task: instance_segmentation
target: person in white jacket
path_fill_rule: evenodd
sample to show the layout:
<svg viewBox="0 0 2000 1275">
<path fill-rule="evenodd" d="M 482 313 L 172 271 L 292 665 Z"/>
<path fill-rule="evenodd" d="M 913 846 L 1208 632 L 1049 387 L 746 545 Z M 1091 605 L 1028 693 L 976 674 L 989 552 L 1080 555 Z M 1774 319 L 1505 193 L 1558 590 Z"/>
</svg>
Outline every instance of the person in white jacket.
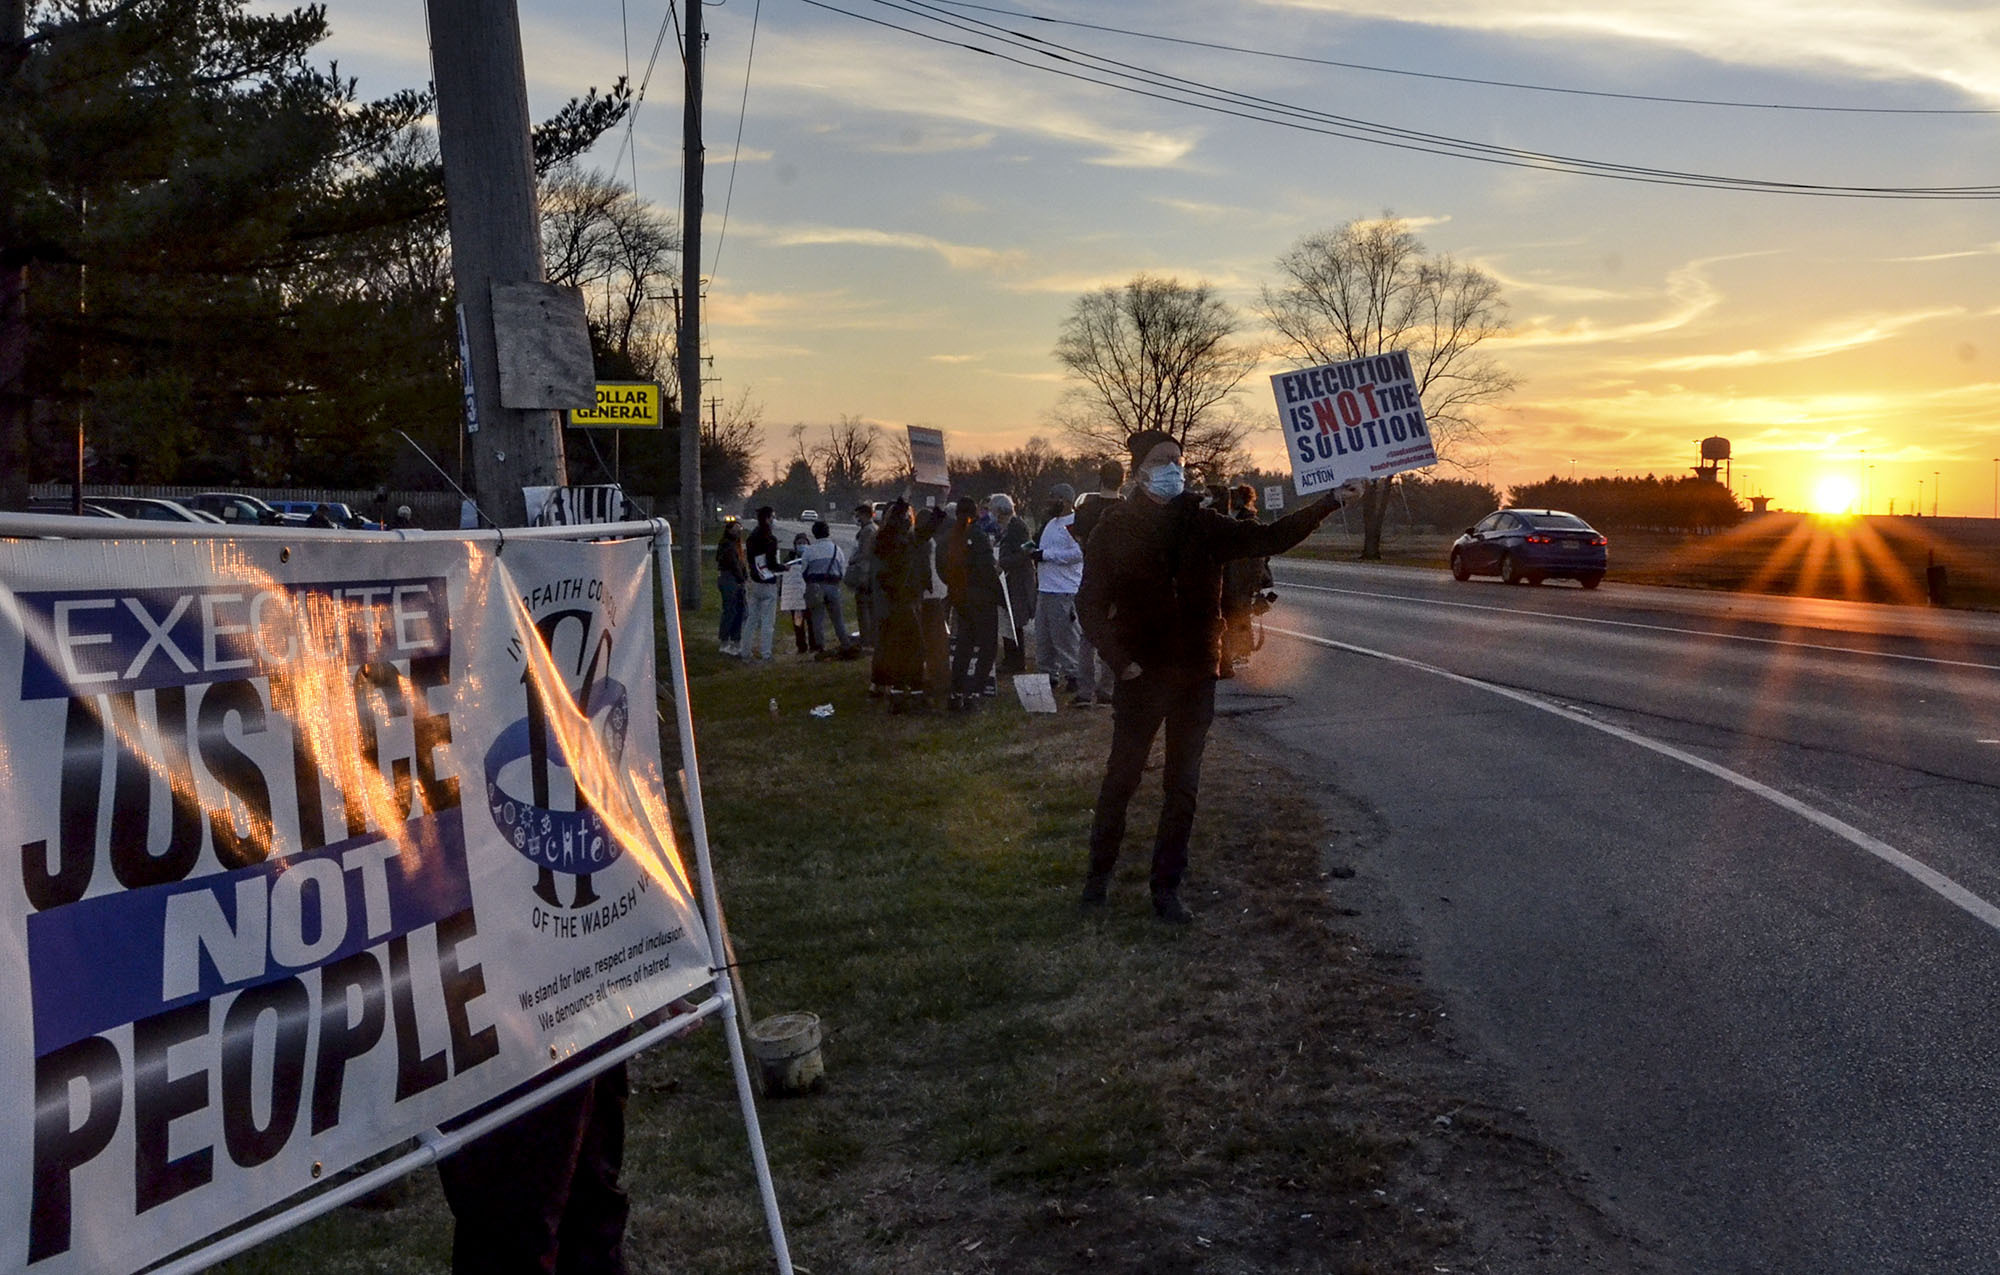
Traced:
<svg viewBox="0 0 2000 1275">
<path fill-rule="evenodd" d="M 1074 490 L 1068 483 L 1058 483 L 1051 489 L 1049 510 L 1034 554 L 1038 567 L 1038 599 L 1035 617 L 1037 669 L 1048 674 L 1053 685 L 1075 695 L 1078 691 L 1078 628 L 1076 616 L 1076 597 L 1082 578 L 1083 550 L 1072 535 Z"/>
</svg>

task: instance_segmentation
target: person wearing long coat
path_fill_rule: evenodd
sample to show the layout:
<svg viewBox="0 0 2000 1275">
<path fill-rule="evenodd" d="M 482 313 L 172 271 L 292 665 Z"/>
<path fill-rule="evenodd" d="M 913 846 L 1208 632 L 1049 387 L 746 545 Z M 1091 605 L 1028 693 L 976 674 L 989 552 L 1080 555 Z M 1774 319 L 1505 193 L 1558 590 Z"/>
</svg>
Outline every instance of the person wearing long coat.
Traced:
<svg viewBox="0 0 2000 1275">
<path fill-rule="evenodd" d="M 1038 604 L 1038 585 L 1035 559 L 1036 537 L 1031 523 L 1018 512 L 1011 496 L 997 493 L 989 498 L 988 506 L 999 525 L 996 541 L 999 571 L 1005 584 L 1005 602 L 1000 613 L 1001 647 L 998 670 L 1003 676 L 1025 672 L 1027 638 Z M 1008 620 L 1011 607 L 1011 628 Z"/>
<path fill-rule="evenodd" d="M 874 539 L 872 551 L 877 567 L 874 584 L 880 624 L 879 639 L 872 657 L 871 680 L 887 696 L 892 714 L 921 704 L 926 669 L 918 608 L 930 577 L 927 546 L 917 544 L 911 506 L 900 500 L 891 504 Z"/>
</svg>

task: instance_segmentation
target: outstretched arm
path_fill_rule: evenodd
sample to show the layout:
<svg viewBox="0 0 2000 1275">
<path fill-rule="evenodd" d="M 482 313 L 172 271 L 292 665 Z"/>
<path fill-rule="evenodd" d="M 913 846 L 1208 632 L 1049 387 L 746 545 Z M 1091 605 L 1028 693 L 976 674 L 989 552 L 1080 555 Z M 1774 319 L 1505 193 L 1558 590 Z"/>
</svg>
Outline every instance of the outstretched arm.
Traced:
<svg viewBox="0 0 2000 1275">
<path fill-rule="evenodd" d="M 1217 561 L 1282 554 L 1300 542 L 1362 489 L 1360 481 L 1351 481 L 1269 524 L 1229 518 L 1208 510 L 1199 524 L 1210 552 Z"/>
</svg>

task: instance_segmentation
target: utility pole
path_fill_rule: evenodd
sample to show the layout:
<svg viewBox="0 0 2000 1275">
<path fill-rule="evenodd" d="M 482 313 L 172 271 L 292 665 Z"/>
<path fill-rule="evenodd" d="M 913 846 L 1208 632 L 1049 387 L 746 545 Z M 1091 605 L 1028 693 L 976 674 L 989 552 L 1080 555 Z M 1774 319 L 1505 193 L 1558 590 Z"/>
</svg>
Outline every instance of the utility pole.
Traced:
<svg viewBox="0 0 2000 1275">
<path fill-rule="evenodd" d="M 702 596 L 701 581 L 702 496 L 700 480 L 700 411 L 702 388 L 700 365 L 700 309 L 702 296 L 700 258 L 704 157 L 701 134 L 702 80 L 701 0 L 686 4 L 684 109 L 683 272 L 678 340 L 679 393 L 681 412 L 680 463 L 680 600 L 684 610 L 699 611 Z"/>
<path fill-rule="evenodd" d="M 0 509 L 25 509 L 28 495 L 28 431 L 31 407 L 26 381 L 28 332 L 26 307 L 28 275 L 25 263 L 17 260 L 21 244 L 0 244 Z M 0 0 L 0 79 L 11 80 L 20 73 L 25 55 L 26 0 Z"/>
<path fill-rule="evenodd" d="M 562 435 L 556 416 L 545 408 L 504 407 L 492 292 L 495 284 L 540 283 L 544 278 L 539 212 L 519 25 L 514 0 L 427 0 L 449 221 L 454 285 L 463 312 L 478 430 L 466 443 L 472 454 L 476 493 L 485 512 L 505 527 L 527 523 L 523 486 L 567 484 Z"/>
</svg>

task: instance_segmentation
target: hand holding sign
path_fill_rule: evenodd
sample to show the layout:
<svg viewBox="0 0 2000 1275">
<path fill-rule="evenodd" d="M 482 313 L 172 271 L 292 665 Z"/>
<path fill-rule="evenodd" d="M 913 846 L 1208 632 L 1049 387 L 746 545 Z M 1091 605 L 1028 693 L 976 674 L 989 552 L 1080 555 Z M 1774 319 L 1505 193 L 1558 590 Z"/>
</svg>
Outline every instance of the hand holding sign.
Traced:
<svg viewBox="0 0 2000 1275">
<path fill-rule="evenodd" d="M 1433 465 L 1438 459 L 1424 415 L 1408 354 L 1399 351 L 1275 375 L 1272 382 L 1291 460 L 1296 491 L 1305 494 Z"/>
</svg>

